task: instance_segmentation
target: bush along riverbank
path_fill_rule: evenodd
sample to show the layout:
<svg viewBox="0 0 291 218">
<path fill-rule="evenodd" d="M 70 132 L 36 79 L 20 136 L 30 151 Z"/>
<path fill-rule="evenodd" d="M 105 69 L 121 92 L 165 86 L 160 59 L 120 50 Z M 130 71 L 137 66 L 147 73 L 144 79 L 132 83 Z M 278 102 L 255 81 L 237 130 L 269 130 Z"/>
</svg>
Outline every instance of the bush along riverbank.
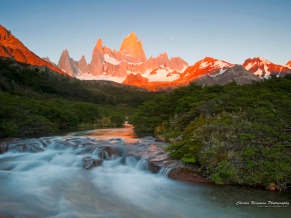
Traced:
<svg viewBox="0 0 291 218">
<path fill-rule="evenodd" d="M 233 184 L 267 188 L 271 190 L 289 190 L 291 185 L 291 76 L 287 74 L 286 78 L 273 78 L 260 82 L 240 86 L 233 83 L 223 86 L 209 86 L 203 87 L 195 84 L 175 90 L 171 93 L 156 97 L 154 100 L 146 102 L 131 116 L 130 120 L 137 130 L 153 131 L 163 139 L 172 143 L 167 149 L 173 158 L 182 160 L 186 163 L 199 166 L 208 178 L 217 184 Z"/>
</svg>

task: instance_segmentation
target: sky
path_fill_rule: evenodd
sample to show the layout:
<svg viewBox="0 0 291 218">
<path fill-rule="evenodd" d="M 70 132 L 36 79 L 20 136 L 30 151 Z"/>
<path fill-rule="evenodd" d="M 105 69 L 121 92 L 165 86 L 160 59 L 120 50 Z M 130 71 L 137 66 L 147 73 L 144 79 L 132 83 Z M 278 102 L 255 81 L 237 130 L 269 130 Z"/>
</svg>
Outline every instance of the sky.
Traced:
<svg viewBox="0 0 291 218">
<path fill-rule="evenodd" d="M 6 27 L 32 51 L 40 57 L 49 57 L 53 62 L 58 63 L 62 51 L 66 49 L 74 60 L 79 60 L 84 54 L 88 63 L 91 61 L 93 48 L 100 37 L 104 45 L 112 49 L 119 50 L 123 39 L 132 32 L 136 33 L 137 37 L 142 41 L 144 50 L 147 57 L 155 57 L 166 51 L 169 57 L 182 57 L 190 66 L 207 56 L 227 61 L 234 64 L 242 64 L 246 59 L 260 56 L 274 63 L 284 65 L 291 59 L 291 0 L 285 0 L 174 0 L 59 0 L 0 0 L 0 24 Z"/>
</svg>

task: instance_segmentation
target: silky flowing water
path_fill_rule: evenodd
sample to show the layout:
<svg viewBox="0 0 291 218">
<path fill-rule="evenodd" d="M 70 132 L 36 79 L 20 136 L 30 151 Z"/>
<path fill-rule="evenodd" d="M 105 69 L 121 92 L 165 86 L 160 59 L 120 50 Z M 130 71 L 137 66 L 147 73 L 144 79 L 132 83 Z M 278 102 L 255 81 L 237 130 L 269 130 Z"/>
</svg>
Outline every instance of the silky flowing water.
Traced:
<svg viewBox="0 0 291 218">
<path fill-rule="evenodd" d="M 156 142 L 150 137 L 138 138 L 131 128 L 123 128 L 121 129 L 105 129 L 73 133 L 63 136 L 46 137 L 21 140 L 9 145 L 9 150 L 0 156 L 0 217 L 51 217 L 55 218 L 96 217 L 142 217 L 147 218 L 162 217 L 204 217 L 287 217 L 291 216 L 291 205 L 276 207 L 272 204 L 267 207 L 259 207 L 251 202 L 291 202 L 290 194 L 244 188 L 196 183 L 185 183 L 169 179 L 165 176 L 172 169 L 161 169 L 159 173 L 153 174 L 148 169 L 148 163 L 145 155 L 135 156 L 129 154 L 137 147 L 144 147 Z M 100 166 L 88 167 L 92 161 L 103 161 Z M 243 205 L 236 202 L 250 202 Z M 110 149 L 116 151 L 110 154 Z M 159 147 L 164 145 L 160 142 Z M 111 148 L 106 150 L 106 146 Z"/>
</svg>

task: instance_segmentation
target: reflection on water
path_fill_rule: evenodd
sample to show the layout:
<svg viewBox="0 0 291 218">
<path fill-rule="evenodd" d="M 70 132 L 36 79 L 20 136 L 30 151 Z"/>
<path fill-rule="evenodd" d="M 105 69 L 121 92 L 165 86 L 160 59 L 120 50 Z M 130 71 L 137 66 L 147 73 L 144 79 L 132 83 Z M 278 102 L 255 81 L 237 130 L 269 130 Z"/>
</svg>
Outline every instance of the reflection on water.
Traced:
<svg viewBox="0 0 291 218">
<path fill-rule="evenodd" d="M 125 128 L 121 128 L 99 129 L 91 130 L 74 132 L 67 135 L 81 136 L 85 135 L 103 140 L 103 139 L 116 138 L 121 138 L 126 141 L 136 141 L 136 139 L 138 135 L 134 130 L 132 125 L 126 123 L 124 127 Z"/>
<path fill-rule="evenodd" d="M 164 177 L 162 172 L 158 174 L 153 174 L 147 170 L 147 162 L 143 159 L 137 159 L 132 156 L 127 156 L 135 146 L 137 140 L 139 147 L 153 142 L 151 138 L 137 139 L 131 127 L 120 129 L 106 129 L 78 132 L 73 133 L 60 137 L 46 137 L 21 141 L 11 145 L 10 150 L 0 156 L 0 217 L 66 217 L 70 218 L 79 217 L 162 217 L 268 217 L 290 217 L 291 211 L 291 206 L 285 207 L 262 208 L 252 205 L 250 201 L 261 202 L 291 202 L 290 194 L 286 194 L 252 189 L 194 183 L 185 183 L 174 181 Z M 83 169 L 85 164 L 93 164 L 100 160 L 101 165 L 88 170 Z M 246 205 L 236 205 L 238 201 L 250 203 Z"/>
</svg>

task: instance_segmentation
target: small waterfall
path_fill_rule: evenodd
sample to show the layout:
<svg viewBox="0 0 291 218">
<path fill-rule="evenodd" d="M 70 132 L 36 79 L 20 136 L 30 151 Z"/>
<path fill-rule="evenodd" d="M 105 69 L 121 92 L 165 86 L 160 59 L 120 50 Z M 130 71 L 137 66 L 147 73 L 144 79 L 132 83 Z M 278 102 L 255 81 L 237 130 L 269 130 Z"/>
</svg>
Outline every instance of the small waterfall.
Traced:
<svg viewBox="0 0 291 218">
<path fill-rule="evenodd" d="M 149 165 L 147 160 L 146 159 L 143 159 L 139 160 L 136 166 L 136 169 L 146 171 L 150 170 L 149 169 Z"/>
<path fill-rule="evenodd" d="M 47 148 L 49 149 L 56 150 L 61 150 L 72 149 L 72 147 L 66 146 L 66 145 L 55 142 L 51 142 L 53 143 L 49 144 Z"/>
<path fill-rule="evenodd" d="M 42 151 L 44 151 L 44 148 L 42 144 L 38 142 L 30 141 L 20 141 L 16 143 L 18 144 L 9 144 L 8 146 L 8 150 L 11 151 L 15 151 L 21 153 L 25 152 L 34 153 Z"/>
<path fill-rule="evenodd" d="M 164 177 L 168 177 L 168 175 L 172 169 L 173 168 L 164 168 L 160 169 L 160 170 L 158 174 Z"/>
<path fill-rule="evenodd" d="M 126 156 L 125 159 L 125 165 L 128 166 L 135 168 L 137 164 L 137 159 L 135 157 L 131 156 Z"/>
</svg>

